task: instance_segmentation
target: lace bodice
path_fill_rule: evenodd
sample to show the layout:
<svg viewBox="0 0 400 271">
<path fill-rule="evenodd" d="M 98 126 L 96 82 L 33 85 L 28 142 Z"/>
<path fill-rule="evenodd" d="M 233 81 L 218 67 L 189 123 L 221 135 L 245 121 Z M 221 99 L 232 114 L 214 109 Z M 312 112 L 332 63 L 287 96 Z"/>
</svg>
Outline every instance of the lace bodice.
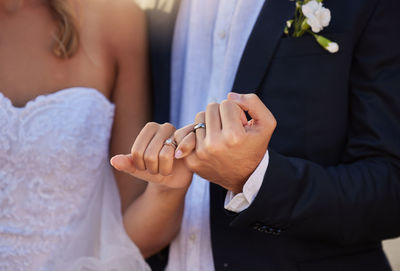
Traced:
<svg viewBox="0 0 400 271">
<path fill-rule="evenodd" d="M 22 108 L 13 107 L 9 99 L 0 94 L 0 270 L 53 270 L 64 248 L 71 245 L 79 235 L 75 231 L 86 227 L 83 222 L 90 217 L 90 223 L 97 226 L 92 231 L 99 231 L 101 210 L 92 206 L 103 204 L 102 193 L 114 193 L 113 199 L 116 200 L 115 191 L 105 192 L 104 182 L 114 182 L 108 160 L 109 155 L 108 148 L 114 113 L 114 106 L 97 90 L 86 88 L 70 88 L 48 95 L 40 96 Z M 86 249 L 82 249 L 83 256 L 94 256 L 86 254 L 98 254 L 96 240 L 98 233 L 91 237 L 87 232 L 88 240 L 80 240 Z M 115 190 L 114 184 L 106 184 L 111 186 Z"/>
</svg>

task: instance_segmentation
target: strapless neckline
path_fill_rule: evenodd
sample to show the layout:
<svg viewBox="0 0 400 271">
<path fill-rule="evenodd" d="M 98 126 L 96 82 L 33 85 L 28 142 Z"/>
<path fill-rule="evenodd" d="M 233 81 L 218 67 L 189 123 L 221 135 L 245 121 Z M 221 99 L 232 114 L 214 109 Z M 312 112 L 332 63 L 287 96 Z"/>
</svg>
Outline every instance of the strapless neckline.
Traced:
<svg viewBox="0 0 400 271">
<path fill-rule="evenodd" d="M 32 99 L 28 101 L 27 101 L 25 105 L 21 107 L 17 106 L 15 106 L 11 100 L 0 91 L 0 101 L 3 100 L 7 103 L 5 104 L 10 108 L 15 111 L 23 111 L 28 109 L 32 106 L 42 102 L 45 101 L 50 98 L 54 98 L 58 96 L 62 96 L 70 93 L 77 92 L 91 92 L 98 97 L 109 104 L 110 106 L 114 106 L 114 104 L 106 98 L 104 94 L 97 89 L 88 87 L 82 87 L 76 86 L 78 87 L 71 87 L 58 90 L 47 94 L 43 94 L 39 95 Z"/>
</svg>

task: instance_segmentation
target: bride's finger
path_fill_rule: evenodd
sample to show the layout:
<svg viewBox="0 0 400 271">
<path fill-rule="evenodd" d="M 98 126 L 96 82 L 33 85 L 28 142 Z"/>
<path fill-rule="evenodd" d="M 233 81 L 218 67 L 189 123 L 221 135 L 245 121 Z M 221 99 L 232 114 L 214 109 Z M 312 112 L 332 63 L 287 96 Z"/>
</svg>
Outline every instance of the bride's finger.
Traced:
<svg viewBox="0 0 400 271">
<path fill-rule="evenodd" d="M 111 158 L 110 162 L 113 167 L 118 170 L 126 173 L 129 174 L 134 177 L 148 182 L 160 183 L 162 180 L 162 176 L 158 175 L 153 175 L 148 172 L 149 171 L 144 170 L 144 171 L 136 169 L 134 166 L 132 158 L 130 154 L 126 154 L 128 155 L 117 155 Z"/>
<path fill-rule="evenodd" d="M 175 131 L 175 127 L 172 124 L 167 123 L 160 125 L 159 129 L 147 147 L 144 153 L 144 160 L 146 168 L 151 174 L 159 174 L 159 156 L 160 152 L 164 145 L 165 140 L 171 137 Z"/>
<path fill-rule="evenodd" d="M 130 154 L 126 154 L 128 155 L 117 155 L 111 158 L 110 162 L 113 167 L 118 170 L 129 174 L 134 175 L 137 170 L 134 165 Z"/>
<path fill-rule="evenodd" d="M 175 148 L 173 146 L 169 145 L 164 145 L 161 150 L 159 154 L 159 173 L 163 176 L 168 176 L 172 174 L 174 159 Z"/>
<path fill-rule="evenodd" d="M 180 159 L 185 157 L 194 151 L 194 150 L 196 146 L 196 140 L 194 132 L 191 132 L 183 138 L 177 148 L 175 152 L 175 157 L 176 159 Z"/>
<path fill-rule="evenodd" d="M 137 137 L 131 149 L 131 154 L 133 161 L 133 163 L 137 169 L 141 170 L 145 170 L 146 169 L 144 159 L 144 153 L 147 147 L 150 143 L 159 128 L 159 124 L 152 122 L 146 124 Z"/>
</svg>

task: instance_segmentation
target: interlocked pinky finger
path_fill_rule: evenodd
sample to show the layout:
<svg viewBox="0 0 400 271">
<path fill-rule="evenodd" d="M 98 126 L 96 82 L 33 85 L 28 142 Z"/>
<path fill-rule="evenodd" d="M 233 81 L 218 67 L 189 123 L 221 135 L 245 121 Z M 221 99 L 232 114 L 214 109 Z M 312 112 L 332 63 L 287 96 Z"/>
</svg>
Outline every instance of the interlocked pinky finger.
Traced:
<svg viewBox="0 0 400 271">
<path fill-rule="evenodd" d="M 196 150 L 197 152 L 201 151 L 200 152 L 204 150 L 204 140 L 206 136 L 206 127 L 204 128 L 200 128 L 196 130 L 195 129 L 196 139 Z M 203 123 L 206 125 L 205 122 L 205 112 L 201 112 L 196 115 L 195 122 L 196 124 Z"/>
<path fill-rule="evenodd" d="M 194 128 L 195 124 L 190 124 L 186 126 L 175 131 L 173 138 L 174 138 L 178 145 L 179 145 L 184 138 L 193 131 L 193 126 Z"/>
<path fill-rule="evenodd" d="M 182 158 L 186 157 L 188 155 L 193 152 L 196 146 L 196 138 L 194 132 L 191 132 L 183 138 L 177 148 L 175 152 L 175 158 L 179 159 Z"/>
</svg>

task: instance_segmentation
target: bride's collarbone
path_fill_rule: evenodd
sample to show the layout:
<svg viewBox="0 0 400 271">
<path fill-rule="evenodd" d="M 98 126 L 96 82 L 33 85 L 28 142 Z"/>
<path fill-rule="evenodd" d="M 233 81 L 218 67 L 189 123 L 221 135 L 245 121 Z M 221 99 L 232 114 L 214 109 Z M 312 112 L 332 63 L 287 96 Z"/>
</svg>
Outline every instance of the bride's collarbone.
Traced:
<svg viewBox="0 0 400 271">
<path fill-rule="evenodd" d="M 67 88 L 76 87 L 84 87 L 96 89 L 106 97 L 110 99 L 112 86 L 114 80 L 113 73 L 105 68 L 98 68 L 90 62 L 80 59 L 68 60 L 50 59 L 54 57 L 49 54 L 50 56 L 43 55 L 44 61 L 37 57 L 30 57 L 28 56 L 24 59 L 18 59 L 14 62 L 9 62 L 5 61 L 0 63 L 0 92 L 10 100 L 15 107 L 22 107 L 30 101 L 41 95 L 47 95 Z M 31 59 L 29 62 L 25 59 Z M 103 62 L 102 66 L 107 64 Z"/>
</svg>

